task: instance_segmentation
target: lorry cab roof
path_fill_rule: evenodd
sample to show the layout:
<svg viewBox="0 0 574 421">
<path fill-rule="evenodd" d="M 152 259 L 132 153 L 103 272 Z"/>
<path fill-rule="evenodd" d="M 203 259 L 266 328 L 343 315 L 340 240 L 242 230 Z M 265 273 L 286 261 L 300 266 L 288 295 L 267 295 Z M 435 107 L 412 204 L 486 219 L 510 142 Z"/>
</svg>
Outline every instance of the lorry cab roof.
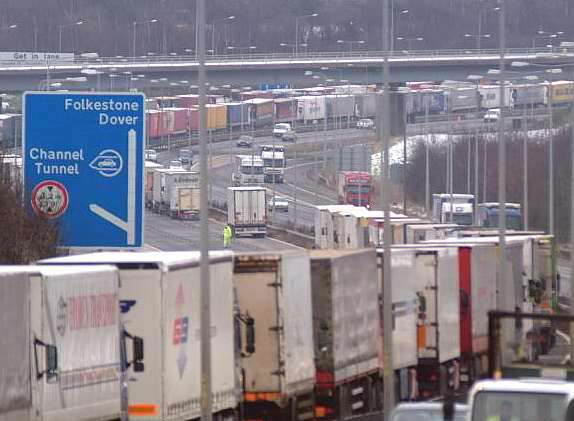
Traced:
<svg viewBox="0 0 574 421">
<path fill-rule="evenodd" d="M 471 203 L 455 203 L 454 206 L 454 213 L 473 213 L 473 204 Z M 445 212 L 451 212 L 451 204 L 450 202 L 446 202 L 442 204 L 442 211 Z"/>
<path fill-rule="evenodd" d="M 199 266 L 200 258 L 200 251 L 191 251 L 189 252 L 135 252 L 131 253 L 123 252 L 105 252 L 84 254 L 54 258 L 43 260 L 39 263 L 49 265 L 85 265 L 90 264 L 115 265 L 120 267 L 133 268 L 161 269 L 163 272 L 180 268 Z M 209 251 L 210 262 L 215 263 L 215 262 L 231 260 L 233 253 L 229 251 Z"/>
<path fill-rule="evenodd" d="M 470 194 L 452 194 L 452 197 L 455 198 L 459 198 L 474 199 L 474 195 Z M 447 193 L 442 193 L 438 194 L 433 194 L 433 197 L 439 197 L 443 199 L 450 199 L 451 195 Z"/>
<path fill-rule="evenodd" d="M 484 202 L 486 203 L 482 203 L 478 204 L 478 207 L 497 208 L 500 206 L 499 202 Z M 509 209 L 521 209 L 521 205 L 518 203 L 510 203 L 506 202 L 506 208 Z"/>
</svg>

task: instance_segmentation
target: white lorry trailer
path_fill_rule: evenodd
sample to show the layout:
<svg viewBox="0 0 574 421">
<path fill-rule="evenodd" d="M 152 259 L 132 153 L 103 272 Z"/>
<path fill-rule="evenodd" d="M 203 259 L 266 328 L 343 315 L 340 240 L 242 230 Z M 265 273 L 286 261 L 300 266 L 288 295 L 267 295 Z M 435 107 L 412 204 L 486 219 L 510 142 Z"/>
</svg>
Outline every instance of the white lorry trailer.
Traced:
<svg viewBox="0 0 574 421">
<path fill-rule="evenodd" d="M 123 329 L 120 324 L 118 296 L 119 281 L 117 269 L 110 266 L 88 267 L 69 266 L 65 267 L 17 266 L 0 267 L 0 330 L 3 334 L 0 362 L 0 421 L 44 420 L 53 421 L 113 420 L 120 418 L 122 411 L 122 398 L 128 392 L 122 374 L 127 361 L 121 359 L 123 343 Z M 142 362 L 138 360 L 134 369 L 143 369 Z M 142 348 L 132 354 L 141 357 Z"/>
<path fill-rule="evenodd" d="M 171 217 L 175 219 L 199 219 L 200 207 L 200 190 L 199 186 L 191 186 L 177 185 L 171 190 L 170 211 Z"/>
<path fill-rule="evenodd" d="M 200 324 L 200 285 L 199 252 L 151 252 L 137 253 L 105 252 L 64 257 L 47 260 L 45 264 L 80 264 L 89 265 L 112 264 L 118 268 L 121 283 L 120 294 L 124 322 L 129 330 L 142 336 L 146 341 L 146 369 L 144 373 L 133 373 L 130 369 L 129 398 L 130 416 L 139 420 L 158 420 L 180 421 L 197 418 L 201 415 L 200 400 L 200 343 L 199 338 Z M 218 417 L 233 417 L 236 412 L 240 396 L 234 330 L 234 305 L 232 275 L 232 256 L 230 252 L 215 252 L 210 252 L 211 305 L 212 389 L 213 412 Z"/>
<path fill-rule="evenodd" d="M 243 376 L 244 396 L 243 413 L 244 419 L 269 421 L 284 420 L 290 421 L 314 419 L 314 407 L 313 390 L 315 378 L 312 307 L 309 255 L 305 252 L 291 252 L 236 255 L 234 261 L 234 280 L 240 312 L 251 316 L 255 323 L 255 349 L 251 356 L 243 360 Z"/>
<path fill-rule="evenodd" d="M 377 278 L 377 267 L 376 252 L 373 248 L 361 250 L 318 250 L 311 252 L 311 266 L 313 325 L 316 361 L 316 415 L 318 419 L 345 419 L 349 417 L 371 412 L 378 409 L 378 401 L 375 397 L 382 392 L 382 381 L 379 375 L 380 347 L 379 335 L 380 327 L 378 289 L 377 283 L 372 281 Z"/>
<path fill-rule="evenodd" d="M 233 229 L 236 236 L 250 235 L 256 237 L 264 237 L 266 234 L 266 205 L 265 196 L 266 190 L 264 187 L 248 186 L 243 187 L 228 187 L 228 193 L 227 204 L 228 222 Z"/>
<path fill-rule="evenodd" d="M 180 168 L 162 168 L 154 170 L 153 181 L 153 210 L 158 213 L 163 214 L 172 214 L 172 199 L 176 187 L 180 187 L 199 188 L 199 173 L 195 171 L 187 171 Z"/>
</svg>

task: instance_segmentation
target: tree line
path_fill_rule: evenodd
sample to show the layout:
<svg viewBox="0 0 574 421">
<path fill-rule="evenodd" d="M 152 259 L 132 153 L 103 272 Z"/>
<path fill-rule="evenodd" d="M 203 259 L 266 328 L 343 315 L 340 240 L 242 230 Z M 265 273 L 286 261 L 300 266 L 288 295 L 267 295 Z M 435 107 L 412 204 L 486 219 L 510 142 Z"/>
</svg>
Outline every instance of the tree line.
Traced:
<svg viewBox="0 0 574 421">
<path fill-rule="evenodd" d="M 0 12 L 0 51 L 57 51 L 61 48 L 67 52 L 96 52 L 104 56 L 132 56 L 135 32 L 136 55 L 178 53 L 191 53 L 195 48 L 195 0 L 3 0 Z M 382 44 L 382 0 L 209 0 L 207 4 L 207 49 L 215 48 L 216 54 L 244 52 L 290 52 L 297 39 L 301 51 L 341 51 L 351 49 L 379 50 Z M 481 38 L 481 48 L 496 48 L 498 44 L 498 0 L 393 0 L 394 49 L 400 51 L 407 49 L 463 49 L 476 47 L 480 16 L 480 34 L 490 36 Z M 508 0 L 507 38 L 509 47 L 545 46 L 550 43 L 558 44 L 562 40 L 574 40 L 574 32 L 570 28 L 574 10 L 574 0 Z M 339 41 L 365 41 L 359 44 Z"/>
</svg>

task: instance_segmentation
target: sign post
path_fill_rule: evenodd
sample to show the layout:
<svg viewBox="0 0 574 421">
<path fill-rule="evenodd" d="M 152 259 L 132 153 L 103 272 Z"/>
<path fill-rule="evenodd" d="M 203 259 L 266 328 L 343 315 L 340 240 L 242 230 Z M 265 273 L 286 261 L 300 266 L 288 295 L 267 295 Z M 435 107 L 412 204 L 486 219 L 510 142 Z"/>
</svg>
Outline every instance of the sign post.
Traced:
<svg viewBox="0 0 574 421">
<path fill-rule="evenodd" d="M 29 92 L 24 95 L 24 105 L 23 160 L 26 201 L 34 212 L 59 224 L 61 245 L 67 247 L 111 248 L 135 248 L 143 246 L 143 184 L 145 129 L 144 96 L 139 94 L 58 93 Z"/>
</svg>

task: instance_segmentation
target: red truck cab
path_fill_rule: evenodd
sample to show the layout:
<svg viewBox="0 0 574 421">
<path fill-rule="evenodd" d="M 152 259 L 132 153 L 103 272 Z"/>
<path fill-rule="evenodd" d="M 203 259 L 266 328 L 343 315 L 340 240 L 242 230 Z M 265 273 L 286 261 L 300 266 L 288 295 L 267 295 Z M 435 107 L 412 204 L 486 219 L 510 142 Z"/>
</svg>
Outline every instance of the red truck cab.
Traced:
<svg viewBox="0 0 574 421">
<path fill-rule="evenodd" d="M 372 201 L 372 190 L 373 188 L 372 177 L 368 172 L 358 171 L 343 171 L 338 174 L 337 184 L 338 204 L 349 204 L 357 206 L 364 206 L 370 208 Z"/>
</svg>

